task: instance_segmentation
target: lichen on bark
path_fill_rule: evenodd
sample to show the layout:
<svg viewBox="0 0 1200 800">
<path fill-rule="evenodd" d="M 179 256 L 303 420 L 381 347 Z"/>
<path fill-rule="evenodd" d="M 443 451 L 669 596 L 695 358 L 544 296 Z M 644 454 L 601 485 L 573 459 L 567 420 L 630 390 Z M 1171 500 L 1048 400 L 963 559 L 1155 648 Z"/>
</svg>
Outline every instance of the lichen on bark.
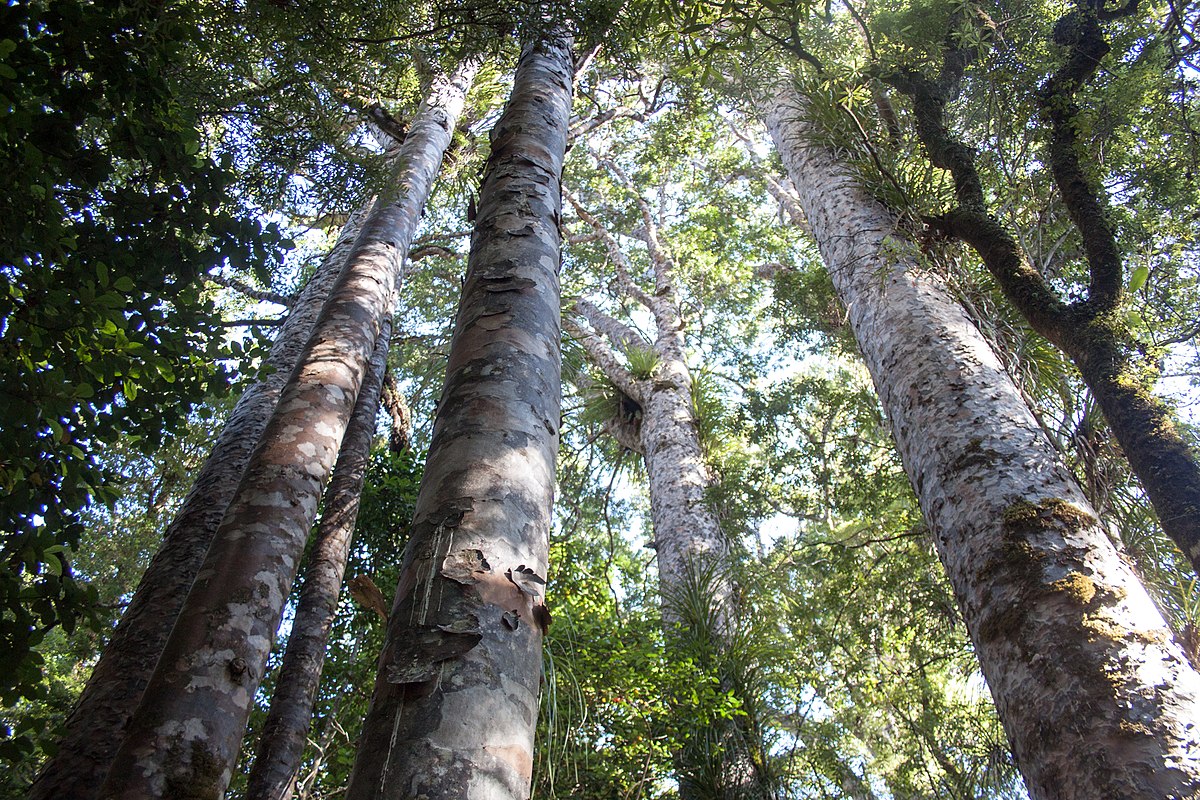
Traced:
<svg viewBox="0 0 1200 800">
<path fill-rule="evenodd" d="M 946 569 L 1030 796 L 1036 800 L 1091 800 L 1097 797 L 1188 797 L 1200 792 L 1200 677 L 1170 637 L 1160 612 L 1119 554 L 993 352 L 935 275 L 911 261 L 910 250 L 886 246 L 887 238 L 898 234 L 892 215 L 859 186 L 852 173 L 819 138 L 804 97 L 785 81 L 763 104 L 768 127 L 794 184 L 891 423 L 897 446 Z"/>
</svg>

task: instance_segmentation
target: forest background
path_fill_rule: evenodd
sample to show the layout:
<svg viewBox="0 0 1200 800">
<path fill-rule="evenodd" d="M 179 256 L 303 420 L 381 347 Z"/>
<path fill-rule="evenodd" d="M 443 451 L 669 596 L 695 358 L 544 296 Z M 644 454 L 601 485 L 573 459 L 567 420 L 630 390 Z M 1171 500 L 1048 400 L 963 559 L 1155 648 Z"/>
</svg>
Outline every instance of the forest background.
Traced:
<svg viewBox="0 0 1200 800">
<path fill-rule="evenodd" d="M 5 151 L 2 279 L 4 551 L 1 667 L 3 792 L 23 797 L 45 759 L 56 754 L 66 717 L 229 412 L 245 388 L 270 377 L 270 343 L 345 224 L 388 180 L 388 163 L 436 76 L 471 54 L 484 56 L 410 252 L 393 324 L 380 440 L 371 452 L 354 539 L 295 795 L 336 797 L 348 781 L 440 395 L 490 131 L 508 92 L 524 19 L 553 11 L 574 24 L 578 67 L 563 190 L 563 415 L 546 599 L 554 618 L 546 633 L 533 791 L 535 797 L 669 797 L 729 766 L 712 731 L 739 730 L 769 793 L 781 797 L 1027 797 L 952 590 L 878 398 L 799 194 L 763 125 L 781 71 L 803 95 L 811 132 L 897 220 L 893 257 L 915 259 L 947 289 L 985 339 L 1192 661 L 1200 655 L 1200 597 L 1188 532 L 1163 534 L 1154 492 L 1139 483 L 1076 346 L 1023 296 L 965 212 L 995 220 L 1065 308 L 1111 294 L 1107 315 L 1137 391 L 1177 408 L 1179 437 L 1195 451 L 1187 406 L 1198 367 L 1195 6 L 1130 2 L 1121 8 L 1069 3 L 587 3 L 564 5 L 137 2 L 98 5 L 68 1 L 12 3 L 0 12 L 0 141 Z M 648 487 L 679 477 L 653 462 L 641 437 L 651 411 L 637 393 L 670 363 L 655 329 L 677 329 L 689 388 L 687 409 L 704 464 L 702 504 L 729 546 L 728 574 L 673 586 L 660 579 L 663 539 Z M 1055 183 L 1056 116 L 1042 98 L 1071 51 L 1063 30 L 1074 9 L 1103 25 L 1102 66 L 1077 84 L 1069 124 L 1117 251 L 1116 277 L 1097 269 L 1092 232 Z M 256 703 L 230 795 L 242 797 L 297 601 L 294 596 Z M 677 633 L 695 629 L 726 580 L 738 597 L 719 637 Z M 933 107 L 975 162 L 965 166 L 929 116 Z M 651 300 L 670 296 L 668 324 Z"/>
</svg>

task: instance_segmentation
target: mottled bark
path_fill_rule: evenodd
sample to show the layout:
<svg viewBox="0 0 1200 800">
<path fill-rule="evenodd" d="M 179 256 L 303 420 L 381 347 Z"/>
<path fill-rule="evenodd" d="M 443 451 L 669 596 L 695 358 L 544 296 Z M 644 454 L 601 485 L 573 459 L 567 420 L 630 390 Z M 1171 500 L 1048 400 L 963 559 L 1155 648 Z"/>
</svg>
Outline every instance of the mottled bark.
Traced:
<svg viewBox="0 0 1200 800">
<path fill-rule="evenodd" d="M 867 194 L 829 148 L 821 144 L 802 96 L 786 85 L 763 103 L 768 126 L 800 198 L 887 413 L 902 458 L 948 574 L 1019 767 L 1033 799 L 1191 797 L 1200 791 L 1200 678 L 1179 649 L 1147 593 L 1113 547 L 1074 478 L 1058 458 L 989 346 L 935 276 L 922 270 L 888 212 Z"/>
<path fill-rule="evenodd" d="M 411 445 L 411 411 L 392 374 L 388 372 L 385 376 L 381 398 L 382 405 L 386 410 L 390 419 L 391 427 L 389 433 L 389 449 L 394 453 L 400 453 L 409 449 Z"/>
<path fill-rule="evenodd" d="M 401 152 L 390 193 L 377 199 L 267 427 L 210 548 L 108 774 L 102 796 L 116 798 L 175 797 L 219 798 L 227 786 L 252 702 L 325 482 L 329 476 L 385 315 L 391 312 L 396 284 L 416 223 L 439 167 L 475 65 L 437 83 L 415 120 Z"/>
<path fill-rule="evenodd" d="M 258 744 L 246 791 L 246 800 L 286 800 L 290 798 L 302 757 L 325 658 L 325 648 L 336 612 L 375 430 L 392 329 L 390 318 L 383 321 L 374 353 L 340 449 L 325 499 L 276 686 Z"/>
<path fill-rule="evenodd" d="M 968 243 L 978 254 L 1004 294 L 1036 331 L 1062 350 L 1077 367 L 1153 505 L 1164 531 L 1179 547 L 1200 574 L 1200 462 L 1180 434 L 1173 411 L 1152 393 L 1156 372 L 1121 318 L 1124 278 L 1123 259 L 1107 212 L 1103 187 L 1089 178 L 1081 163 L 1075 120 L 1079 111 L 1073 96 L 1099 68 L 1103 57 L 1110 51 L 1095 11 L 1071 11 L 1055 27 L 1056 42 L 1069 48 L 1066 61 L 1042 88 L 1039 99 L 1051 131 L 1046 160 L 1069 215 L 1080 234 L 1090 273 L 1087 295 L 1068 303 L 1061 299 L 1039 273 L 1010 231 L 989 211 L 973 150 L 950 133 L 945 123 L 944 107 L 953 97 L 964 59 L 949 53 L 938 80 L 909 71 L 889 76 L 890 82 L 913 99 L 917 132 L 934 165 L 950 170 L 955 183 L 958 207 L 928 220 L 934 229 Z"/>
<path fill-rule="evenodd" d="M 585 299 L 576 300 L 570 331 L 582 344 L 590 360 L 622 394 L 620 416 L 608 421 L 604 428 L 622 444 L 643 456 L 648 478 L 652 525 L 669 647 L 685 640 L 705 639 L 708 652 L 727 654 L 736 614 L 729 544 L 706 496 L 713 482 L 704 457 L 692 396 L 692 380 L 684 352 L 684 321 L 679 311 L 674 260 L 659 240 L 658 227 L 648 206 L 626 174 L 610 161 L 605 163 L 619 183 L 634 194 L 641 219 L 639 233 L 649 252 L 655 288 L 651 295 L 633 280 L 628 260 L 614 236 L 573 197 L 567 196 L 577 213 L 606 248 L 623 295 L 643 306 L 656 323 L 653 342 Z M 744 719 L 732 719 L 696 734 L 677 758 L 681 798 L 743 799 L 773 797 L 766 765 L 761 762 Z M 652 350 L 657 360 L 651 376 L 635 377 L 623 364 L 615 351 Z M 630 403 L 637 405 L 634 414 L 624 408 Z"/>
<path fill-rule="evenodd" d="M 47 762 L 30 791 L 30 800 L 55 800 L 66 797 L 87 800 L 96 797 L 128 722 L 133 713 L 217 529 L 283 389 L 311 332 L 321 309 L 346 260 L 367 209 L 362 209 L 347 222 L 333 247 L 294 304 L 268 354 L 266 377 L 244 390 L 178 512 L 166 530 L 161 543 L 67 721 L 57 754 Z"/>
<path fill-rule="evenodd" d="M 604 162 L 620 183 L 634 193 L 642 222 L 639 232 L 649 253 L 654 283 L 653 292 L 645 291 L 633 279 L 628 260 L 613 235 L 573 197 L 569 198 L 577 214 L 603 242 L 617 273 L 617 284 L 622 293 L 649 311 L 656 325 L 652 343 L 629 326 L 609 316 L 587 300 L 576 300 L 575 311 L 592 331 L 575 326 L 589 357 L 614 385 L 641 407 L 637 451 L 643 455 L 647 466 L 653 525 L 662 592 L 667 598 L 694 583 L 696 575 L 715 568 L 726 577 L 718 581 L 712 601 L 718 629 L 724 629 L 732 586 L 728 579 L 728 544 L 704 495 L 712 483 L 704 461 L 691 402 L 692 383 L 684 352 L 684 324 L 679 312 L 673 260 L 658 239 L 658 229 L 649 208 L 623 172 L 612 162 Z M 638 379 L 628 371 L 601 337 L 626 352 L 633 348 L 652 350 L 658 359 L 652 375 Z"/>
<path fill-rule="evenodd" d="M 480 190 L 476 223 L 441 401 L 371 703 L 348 792 L 351 799 L 527 798 L 531 783 L 533 735 L 538 709 L 542 638 L 548 619 L 543 602 L 560 409 L 559 256 L 560 179 L 570 111 L 573 66 L 570 39 L 552 32 L 525 49 L 517 68 L 509 104 L 492 133 L 492 150 Z"/>
</svg>

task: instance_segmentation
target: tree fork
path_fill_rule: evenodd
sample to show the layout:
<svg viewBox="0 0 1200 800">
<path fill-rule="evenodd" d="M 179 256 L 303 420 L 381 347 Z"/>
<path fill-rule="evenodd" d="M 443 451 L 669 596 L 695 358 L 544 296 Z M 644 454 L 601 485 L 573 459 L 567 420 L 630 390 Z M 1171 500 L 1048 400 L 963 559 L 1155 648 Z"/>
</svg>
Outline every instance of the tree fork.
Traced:
<svg viewBox="0 0 1200 800">
<path fill-rule="evenodd" d="M 1095 13 L 1075 10 L 1061 19 L 1055 29 L 1055 41 L 1069 48 L 1069 58 L 1042 88 L 1038 97 L 1052 130 L 1047 159 L 1056 185 L 1082 240 L 1091 273 L 1087 298 L 1065 304 L 1035 269 L 1013 235 L 988 210 L 972 150 L 949 133 L 943 111 L 949 96 L 943 85 L 955 83 L 963 61 L 948 57 L 942 73 L 956 79 L 933 81 L 907 70 L 888 77 L 890 83 L 913 100 L 918 136 L 934 165 L 951 171 L 959 206 L 928 221 L 933 228 L 963 241 L 975 250 L 1003 293 L 1034 330 L 1068 355 L 1095 397 L 1112 432 L 1151 501 L 1163 529 L 1200 575 L 1200 463 L 1181 435 L 1170 407 L 1152 393 L 1153 379 L 1139 365 L 1138 343 L 1114 316 L 1122 298 L 1123 265 L 1113 229 L 1106 216 L 1100 188 L 1091 183 L 1080 163 L 1074 121 L 1077 111 L 1073 93 L 1099 69 L 1100 60 L 1109 50 Z"/>
<path fill-rule="evenodd" d="M 391 195 L 377 198 L 314 331 L 253 456 L 169 638 L 100 793 L 106 798 L 186 797 L 219 799 L 229 782 L 256 689 L 317 508 L 321 488 L 329 476 L 385 315 L 390 314 L 402 264 L 478 62 L 464 63 L 451 78 L 438 80 L 414 121 L 395 168 Z"/>
<path fill-rule="evenodd" d="M 373 694 L 348 791 L 351 800 L 404 800 L 419 796 L 439 800 L 472 796 L 519 800 L 529 797 L 541 667 L 541 641 L 548 619 L 541 596 L 546 569 L 560 408 L 559 297 L 561 174 L 570 114 L 573 68 L 571 39 L 553 30 L 525 48 L 518 65 L 509 103 L 492 133 L 492 151 L 481 187 L 467 273 L 450 350 L 447 376 Z"/>
<path fill-rule="evenodd" d="M 729 543 L 706 495 L 713 483 L 703 453 L 692 396 L 693 384 L 684 349 L 685 324 L 678 310 L 674 262 L 659 242 L 658 227 L 647 203 L 625 173 L 612 161 L 601 161 L 632 195 L 642 218 L 641 237 L 647 243 L 655 284 L 653 296 L 640 288 L 630 273 L 628 260 L 614 236 L 573 197 L 568 196 L 577 213 L 607 247 L 609 258 L 618 270 L 618 285 L 628 298 L 641 304 L 654 316 L 656 334 L 652 342 L 581 297 L 574 305 L 579 319 L 569 325 L 590 359 L 638 407 L 639 418 L 635 424 L 619 415 L 603 426 L 618 442 L 641 455 L 646 468 L 667 647 L 678 650 L 687 639 L 705 638 L 713 643 L 719 659 L 730 658 L 737 613 Z M 676 757 L 680 797 L 749 800 L 774 796 L 771 772 L 751 740 L 753 732 L 743 718 L 721 720 L 684 741 L 684 751 Z M 651 377 L 638 378 L 622 365 L 602 336 L 618 350 L 651 349 L 658 362 Z M 701 609 L 686 598 L 705 599 Z M 723 692 L 731 688 L 727 679 L 721 679 Z"/>
</svg>

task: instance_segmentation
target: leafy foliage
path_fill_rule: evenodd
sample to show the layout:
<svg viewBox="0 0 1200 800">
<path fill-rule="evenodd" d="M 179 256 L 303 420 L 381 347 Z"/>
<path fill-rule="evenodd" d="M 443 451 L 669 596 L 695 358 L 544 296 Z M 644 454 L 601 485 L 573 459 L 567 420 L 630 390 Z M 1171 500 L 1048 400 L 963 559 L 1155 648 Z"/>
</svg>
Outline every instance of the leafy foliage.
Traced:
<svg viewBox="0 0 1200 800">
<path fill-rule="evenodd" d="M 188 478 L 200 467 L 217 432 L 219 414 L 227 402 L 212 399 L 202 408 L 209 414 L 193 413 L 185 427 L 149 454 L 142 452 L 141 443 L 125 435 L 112 444 L 105 459 L 118 500 L 111 505 L 95 504 L 81 512 L 82 535 L 78 544 L 68 552 L 74 573 L 97 591 L 97 601 L 91 609 L 101 624 L 94 628 L 78 628 L 68 635 L 62 626 L 49 630 L 36 651 L 44 665 L 39 683 L 32 685 L 26 695 L 0 709 L 0 725 L 4 738 L 0 756 L 11 764 L 0 780 L 0 797 L 22 797 L 42 756 L 52 753 L 59 736 L 59 727 L 84 684 L 94 660 L 107 642 L 111 631 L 161 540 L 162 520 L 170 518 L 188 490 Z"/>
<path fill-rule="evenodd" d="M 91 503 L 116 500 L 101 453 L 123 435 L 135 436 L 149 450 L 182 421 L 194 403 L 225 391 L 228 375 L 218 362 L 228 353 L 214 304 L 198 277 L 224 263 L 265 272 L 277 256 L 278 230 L 251 219 L 231 198 L 234 179 L 229 162 L 204 156 L 195 111 L 180 103 L 189 79 L 186 58 L 201 33 L 188 9 L 152 3 L 27 2 L 0 8 L 0 78 L 4 99 L 0 112 L 0 148 L 6 168 L 0 176 L 3 210 L 0 234 L 0 417 L 4 418 L 0 508 L 5 535 L 0 576 L 0 698 L 7 703 L 36 691 L 41 658 L 31 650 L 56 623 L 72 631 L 82 615 L 94 626 L 96 593 L 76 578 L 67 554 L 82 532 L 80 512 Z"/>
<path fill-rule="evenodd" d="M 951 113 L 993 190 L 988 200 L 1064 296 L 1082 288 L 1081 244 L 1049 190 L 1032 96 L 1055 64 L 1046 34 L 1058 7 L 991 8 L 993 29 L 958 0 L 844 3 L 654 2 L 562 4 L 588 43 L 605 40 L 597 65 L 579 77 L 576 129 L 598 121 L 574 146 L 566 185 L 629 249 L 634 281 L 650 288 L 650 265 L 631 193 L 596 156 L 618 163 L 646 199 L 676 264 L 697 426 L 714 483 L 708 498 L 739 555 L 737 637 L 728 649 L 696 634 L 705 624 L 664 631 L 663 619 L 707 613 L 706 575 L 666 599 L 656 592 L 642 471 L 602 430 L 623 399 L 587 367 L 575 341 L 565 341 L 566 373 L 577 391 L 568 398 L 548 598 L 555 620 L 548 633 L 533 790 L 536 797 L 675 798 L 680 778 L 718 765 L 723 743 L 698 739 L 717 719 L 738 721 L 781 797 L 1022 798 L 1023 792 L 957 613 L 819 255 L 771 189 L 780 172 L 748 121 L 746 137 L 729 129 L 748 97 L 783 64 L 798 65 L 824 135 L 914 235 L 954 197 L 947 175 L 920 157 L 906 105 L 890 98 L 877 72 L 901 64 L 935 64 L 947 39 L 988 48 Z M 154 545 L 155 505 L 189 462 L 160 447 L 199 400 L 221 395 L 240 343 L 227 350 L 215 299 L 197 279 L 212 268 L 252 269 L 261 285 L 294 286 L 296 276 L 272 260 L 277 233 L 250 219 L 239 202 L 284 215 L 299 227 L 327 228 L 373 191 L 383 144 L 362 122 L 381 111 L 401 125 L 419 100 L 428 65 L 484 48 L 501 64 L 476 96 L 481 109 L 503 92 L 514 20 L 542 6 L 469 3 L 93 3 L 37 1 L 0 8 L 0 146 L 4 153 L 0 326 L 6 534 L 1 661 L 14 736 L 3 755 L 27 762 L 6 779 L 15 795 L 81 682 L 100 635 L 71 629 L 86 612 L 101 632 L 129 588 L 130 569 L 106 573 L 103 562 L 136 564 Z M 1087 90 L 1078 130 L 1112 194 L 1130 269 L 1125 318 L 1153 358 L 1196 380 L 1196 130 L 1194 8 L 1153 7 L 1113 30 L 1120 59 Z M 1200 594 L 1176 579 L 1178 564 L 1079 382 L 1062 359 L 1004 304 L 981 266 L 942 242 L 924 240 L 924 264 L 941 272 L 1027 394 L 1045 430 L 1069 459 L 1196 653 Z M 424 441 L 442 375 L 474 176 L 486 155 L 486 110 L 461 127 L 421 237 L 438 255 L 416 261 L 397 322 L 395 357 Z M 346 783 L 383 633 L 377 616 L 342 599 L 297 795 L 334 798 Z M 350 569 L 390 593 L 420 475 L 414 456 L 377 453 L 370 469 Z M 592 297 L 613 317 L 644 332 L 647 316 L 624 297 L 601 245 L 579 240 L 565 254 L 566 294 Z M 619 356 L 635 376 L 653 379 L 656 356 L 635 346 Z"/>
</svg>

